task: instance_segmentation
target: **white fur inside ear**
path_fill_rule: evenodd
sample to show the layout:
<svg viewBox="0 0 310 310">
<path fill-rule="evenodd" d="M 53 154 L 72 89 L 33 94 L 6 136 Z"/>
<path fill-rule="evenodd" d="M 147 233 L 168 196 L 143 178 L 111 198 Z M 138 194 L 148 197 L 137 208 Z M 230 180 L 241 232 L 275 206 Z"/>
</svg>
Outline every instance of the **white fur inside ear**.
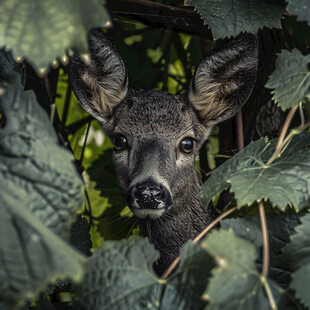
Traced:
<svg viewBox="0 0 310 310">
<path fill-rule="evenodd" d="M 218 123 L 223 120 L 232 116 L 240 109 L 247 99 L 251 92 L 255 82 L 258 58 L 257 57 L 257 41 L 255 36 L 244 34 L 230 41 L 224 48 L 214 51 L 201 62 L 197 69 L 193 78 L 189 92 L 189 99 L 195 109 L 198 111 L 201 121 L 210 125 Z"/>
</svg>

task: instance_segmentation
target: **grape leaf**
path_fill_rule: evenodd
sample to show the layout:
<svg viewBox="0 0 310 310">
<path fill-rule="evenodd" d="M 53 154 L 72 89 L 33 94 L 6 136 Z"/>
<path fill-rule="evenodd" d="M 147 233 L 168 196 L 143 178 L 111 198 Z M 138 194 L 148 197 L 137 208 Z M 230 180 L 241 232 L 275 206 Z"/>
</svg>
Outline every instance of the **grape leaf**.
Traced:
<svg viewBox="0 0 310 310">
<path fill-rule="evenodd" d="M 269 278 L 275 281 L 283 287 L 281 288 L 287 288 L 288 284 L 290 283 L 292 271 L 287 262 L 287 255 L 283 253 L 283 249 L 290 240 L 290 236 L 295 233 L 295 227 L 300 224 L 300 214 L 288 213 L 283 214 L 271 215 L 266 215 L 267 219 L 267 225 L 269 238 L 270 258 Z M 245 218 L 228 219 L 221 221 L 221 227 L 227 230 L 231 228 L 237 236 L 245 239 L 251 242 L 256 248 L 258 253 L 261 253 L 262 249 L 262 239 L 261 224 L 258 216 L 249 216 Z M 262 262 L 262 257 L 259 257 L 257 261 L 257 266 L 260 271 Z"/>
<path fill-rule="evenodd" d="M 9 187 L 14 188 L 9 194 L 18 200 L 52 231 L 63 238 L 69 238 L 69 229 L 77 210 L 83 205 L 83 183 L 73 164 L 73 155 L 67 150 L 58 144 L 58 140 L 53 128 L 50 124 L 46 112 L 39 106 L 32 91 L 23 92 L 18 75 L 10 75 L 0 82 L 0 88 L 4 93 L 0 98 L 0 110 L 4 113 L 5 123 L 4 128 L 0 128 L 0 197 Z M 18 189 L 28 192 L 27 205 L 20 199 Z"/>
<path fill-rule="evenodd" d="M 219 2 L 218 0 L 186 0 L 184 4 L 193 5 L 202 17 L 204 21 L 211 29 L 215 38 L 215 39 L 228 37 L 237 35 L 242 31 L 251 32 L 256 34 L 258 30 L 265 26 L 270 28 L 274 27 L 281 28 L 281 24 L 280 20 L 284 17 L 281 15 L 285 13 L 284 6 L 280 1 L 260 0 L 262 1 L 252 0 L 245 1 L 243 0 L 223 0 Z"/>
<path fill-rule="evenodd" d="M 34 0 L 30 1 L 8 0 L 4 0 L 0 2 L 0 15 L 2 16 L 0 20 L 0 46 L 6 46 L 6 49 L 12 49 L 14 57 L 26 57 L 36 70 L 41 74 L 47 73 L 47 66 L 58 58 L 63 62 L 67 62 L 66 51 L 69 49 L 75 49 L 79 52 L 87 52 L 87 42 L 86 37 L 88 30 L 94 27 L 103 27 L 109 25 L 109 18 L 107 13 L 100 1 L 96 0 L 82 1 L 84 0 L 70 0 L 66 1 L 58 0 Z"/>
<path fill-rule="evenodd" d="M 37 104 L 33 91 L 23 92 L 17 74 L 1 76 L 0 89 L 0 109 L 4 114 L 4 126 L 0 130 L 0 207 L 1 211 L 0 224 L 0 290 L 0 300 L 11 306 L 19 305 L 27 298 L 32 298 L 52 280 L 70 278 L 76 280 L 80 279 L 84 270 L 85 259 L 57 236 L 54 233 L 66 239 L 69 235 L 69 228 L 76 211 L 81 205 L 83 201 L 83 184 L 73 165 L 73 156 L 66 150 L 58 145 L 56 136 L 44 110 Z"/>
<path fill-rule="evenodd" d="M 310 63 L 310 55 L 302 55 L 300 51 L 294 48 L 291 52 L 284 50 L 279 54 L 276 60 L 276 69 L 271 75 L 266 85 L 267 88 L 273 89 L 273 100 L 284 110 L 293 107 L 306 100 L 308 95 L 310 94 L 310 72 L 307 65 Z"/>
<path fill-rule="evenodd" d="M 107 309 L 187 309 L 200 309 L 204 303 L 201 300 L 199 292 L 203 292 L 203 287 L 193 278 L 193 273 L 197 275 L 197 271 L 192 271 L 200 268 L 206 271 L 200 271 L 199 279 L 206 283 L 206 279 L 207 275 L 210 271 L 206 254 L 198 252 L 189 245 L 185 246 L 182 256 L 184 261 L 179 269 L 171 277 L 166 280 L 162 280 L 155 275 L 152 266 L 158 257 L 158 253 L 147 239 L 133 238 L 127 242 L 117 241 L 108 241 L 104 243 L 103 248 L 96 250 L 93 256 L 89 259 L 88 266 L 83 282 L 76 286 L 75 290 L 78 308 L 83 310 L 98 309 L 102 310 Z M 194 262 L 199 262 L 198 267 Z"/>
<path fill-rule="evenodd" d="M 287 3 L 288 1 L 287 9 L 289 10 L 291 14 L 296 15 L 298 20 L 301 21 L 307 21 L 308 24 L 310 24 L 310 4 L 308 0 L 288 0 Z"/>
<path fill-rule="evenodd" d="M 237 154 L 212 172 L 210 176 L 202 186 L 202 195 L 206 204 L 215 196 L 231 186 L 231 190 L 234 194 L 239 206 L 249 205 L 257 201 L 269 199 L 272 204 L 283 210 L 288 206 L 293 206 L 297 211 L 310 205 L 310 180 L 309 176 L 310 172 L 310 133 L 306 132 L 293 138 L 288 148 L 284 151 L 282 155 L 268 166 L 265 164 L 272 155 L 278 139 L 271 140 L 270 142 L 263 138 L 251 143 Z"/>
<path fill-rule="evenodd" d="M 289 257 L 288 264 L 293 268 L 294 272 L 292 276 L 292 281 L 290 287 L 296 291 L 296 297 L 300 299 L 307 307 L 310 307 L 309 282 L 310 284 L 310 214 L 308 214 L 301 218 L 302 224 L 296 227 L 295 229 L 297 233 L 291 237 L 291 241 L 284 249 L 288 256 Z"/>
<path fill-rule="evenodd" d="M 212 270 L 212 276 L 203 297 L 209 302 L 206 309 L 219 310 L 233 310 L 270 309 L 269 303 L 263 291 L 260 276 L 256 269 L 255 262 L 257 258 L 257 253 L 255 247 L 249 242 L 236 236 L 232 230 L 221 230 L 210 233 L 201 243 L 201 247 L 209 253 L 215 260 L 218 266 Z"/>
<path fill-rule="evenodd" d="M 79 250 L 82 253 L 87 256 L 90 256 L 91 252 L 92 244 L 89 231 L 90 231 L 90 227 L 91 227 L 86 218 L 85 218 L 80 215 L 79 215 L 76 220 L 71 227 L 70 244 L 74 246 L 74 248 Z"/>
<path fill-rule="evenodd" d="M 25 206 L 32 202 L 26 190 L 17 188 L 8 183 L 7 192 L 3 192 L 0 198 L 1 213 L 0 222 L 0 300 L 6 303 L 10 309 L 20 305 L 28 298 L 34 298 L 40 291 L 44 290 L 49 282 L 62 279 L 66 280 L 69 278 L 79 282 L 83 274 L 86 261 L 84 257 L 75 251 L 68 245 L 42 224 Z M 16 192 L 16 196 L 9 195 L 12 190 Z"/>
</svg>

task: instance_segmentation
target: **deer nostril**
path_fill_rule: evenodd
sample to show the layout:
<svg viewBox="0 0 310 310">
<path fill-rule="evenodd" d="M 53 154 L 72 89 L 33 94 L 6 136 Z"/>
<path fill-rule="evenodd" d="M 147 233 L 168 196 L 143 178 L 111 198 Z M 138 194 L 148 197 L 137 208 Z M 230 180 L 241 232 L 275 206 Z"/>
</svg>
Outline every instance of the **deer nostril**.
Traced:
<svg viewBox="0 0 310 310">
<path fill-rule="evenodd" d="M 155 198 L 160 199 L 162 196 L 162 192 L 160 188 L 154 187 L 138 187 L 134 192 L 134 196 L 139 199 L 140 198 Z"/>
</svg>

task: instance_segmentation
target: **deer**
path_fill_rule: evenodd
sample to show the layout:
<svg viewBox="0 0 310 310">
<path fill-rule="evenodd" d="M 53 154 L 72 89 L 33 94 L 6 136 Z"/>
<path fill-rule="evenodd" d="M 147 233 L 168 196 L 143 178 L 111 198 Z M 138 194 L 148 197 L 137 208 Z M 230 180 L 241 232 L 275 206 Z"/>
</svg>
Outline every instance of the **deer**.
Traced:
<svg viewBox="0 0 310 310">
<path fill-rule="evenodd" d="M 201 180 L 195 165 L 195 156 L 210 134 L 215 125 L 235 115 L 245 103 L 252 92 L 256 79 L 258 59 L 258 45 L 257 38 L 254 34 L 242 33 L 238 37 L 228 39 L 226 44 L 220 48 L 212 50 L 201 62 L 196 69 L 186 94 L 173 95 L 163 90 L 134 90 L 129 87 L 128 74 L 122 58 L 101 29 L 93 29 L 88 33 L 89 57 L 86 61 L 76 53 L 70 59 L 68 67 L 69 80 L 76 97 L 83 109 L 100 122 L 105 133 L 113 143 L 113 159 L 118 185 L 128 203 L 129 208 L 138 219 L 138 224 L 143 236 L 147 236 L 161 254 L 153 269 L 160 276 L 179 254 L 180 247 L 190 239 L 194 238 L 209 224 L 218 216 L 215 208 L 206 208 L 200 194 Z"/>
</svg>

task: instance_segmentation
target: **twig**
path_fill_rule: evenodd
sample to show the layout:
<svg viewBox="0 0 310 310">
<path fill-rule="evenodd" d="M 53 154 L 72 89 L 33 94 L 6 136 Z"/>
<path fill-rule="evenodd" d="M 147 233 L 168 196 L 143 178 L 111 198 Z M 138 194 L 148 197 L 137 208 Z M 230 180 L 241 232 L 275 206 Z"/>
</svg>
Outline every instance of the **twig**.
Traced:
<svg viewBox="0 0 310 310">
<path fill-rule="evenodd" d="M 272 310 L 277 310 L 277 306 L 272 293 L 269 285 L 267 280 L 263 275 L 261 278 L 261 282 L 263 285 L 265 289 L 267 296 L 268 299 Z"/>
<path fill-rule="evenodd" d="M 262 233 L 263 241 L 263 258 L 262 277 L 263 275 L 266 279 L 268 277 L 269 263 L 269 242 L 267 226 L 265 211 L 264 206 L 262 202 L 260 202 L 259 205 L 259 212 L 261 224 Z"/>
<path fill-rule="evenodd" d="M 301 122 L 301 123 L 302 128 L 305 124 L 305 118 L 302 106 L 302 103 L 300 103 L 299 106 L 299 110 Z"/>
<path fill-rule="evenodd" d="M 283 145 L 283 141 L 293 118 L 298 108 L 298 106 L 294 106 L 290 111 L 287 117 L 283 126 L 276 146 L 275 151 L 266 164 L 268 166 L 277 158 L 280 152 Z"/>
<path fill-rule="evenodd" d="M 261 275 L 261 281 L 265 289 L 272 310 L 276 310 L 277 308 L 275 301 L 270 288 L 267 280 L 269 271 L 269 241 L 267 224 L 265 211 L 264 206 L 262 202 L 260 202 L 259 205 L 259 212 L 261 224 L 263 243 L 263 263 Z"/>
<path fill-rule="evenodd" d="M 91 125 L 91 121 L 92 123 L 91 119 L 88 124 L 88 125 L 85 135 L 83 146 L 81 154 L 79 161 L 79 164 L 82 165 L 83 158 L 86 146 L 88 136 Z"/>
<path fill-rule="evenodd" d="M 243 109 L 240 109 L 236 116 L 236 123 L 237 135 L 237 139 L 238 151 L 242 150 L 244 147 L 244 140 L 243 127 L 242 110 Z"/>
<path fill-rule="evenodd" d="M 48 76 L 45 76 L 44 79 L 44 81 L 46 89 L 49 99 L 50 104 L 51 106 L 54 102 L 54 98 L 52 97 L 54 97 L 52 93 L 51 87 Z"/>
<path fill-rule="evenodd" d="M 230 209 L 222 214 L 209 224 L 194 240 L 193 238 L 193 243 L 196 243 L 209 231 L 219 222 L 224 218 L 226 217 L 236 210 L 237 210 L 238 207 L 237 206 Z M 163 274 L 161 277 L 161 279 L 166 279 L 171 273 L 178 264 L 180 261 L 180 257 L 179 255 L 167 269 Z"/>
</svg>

